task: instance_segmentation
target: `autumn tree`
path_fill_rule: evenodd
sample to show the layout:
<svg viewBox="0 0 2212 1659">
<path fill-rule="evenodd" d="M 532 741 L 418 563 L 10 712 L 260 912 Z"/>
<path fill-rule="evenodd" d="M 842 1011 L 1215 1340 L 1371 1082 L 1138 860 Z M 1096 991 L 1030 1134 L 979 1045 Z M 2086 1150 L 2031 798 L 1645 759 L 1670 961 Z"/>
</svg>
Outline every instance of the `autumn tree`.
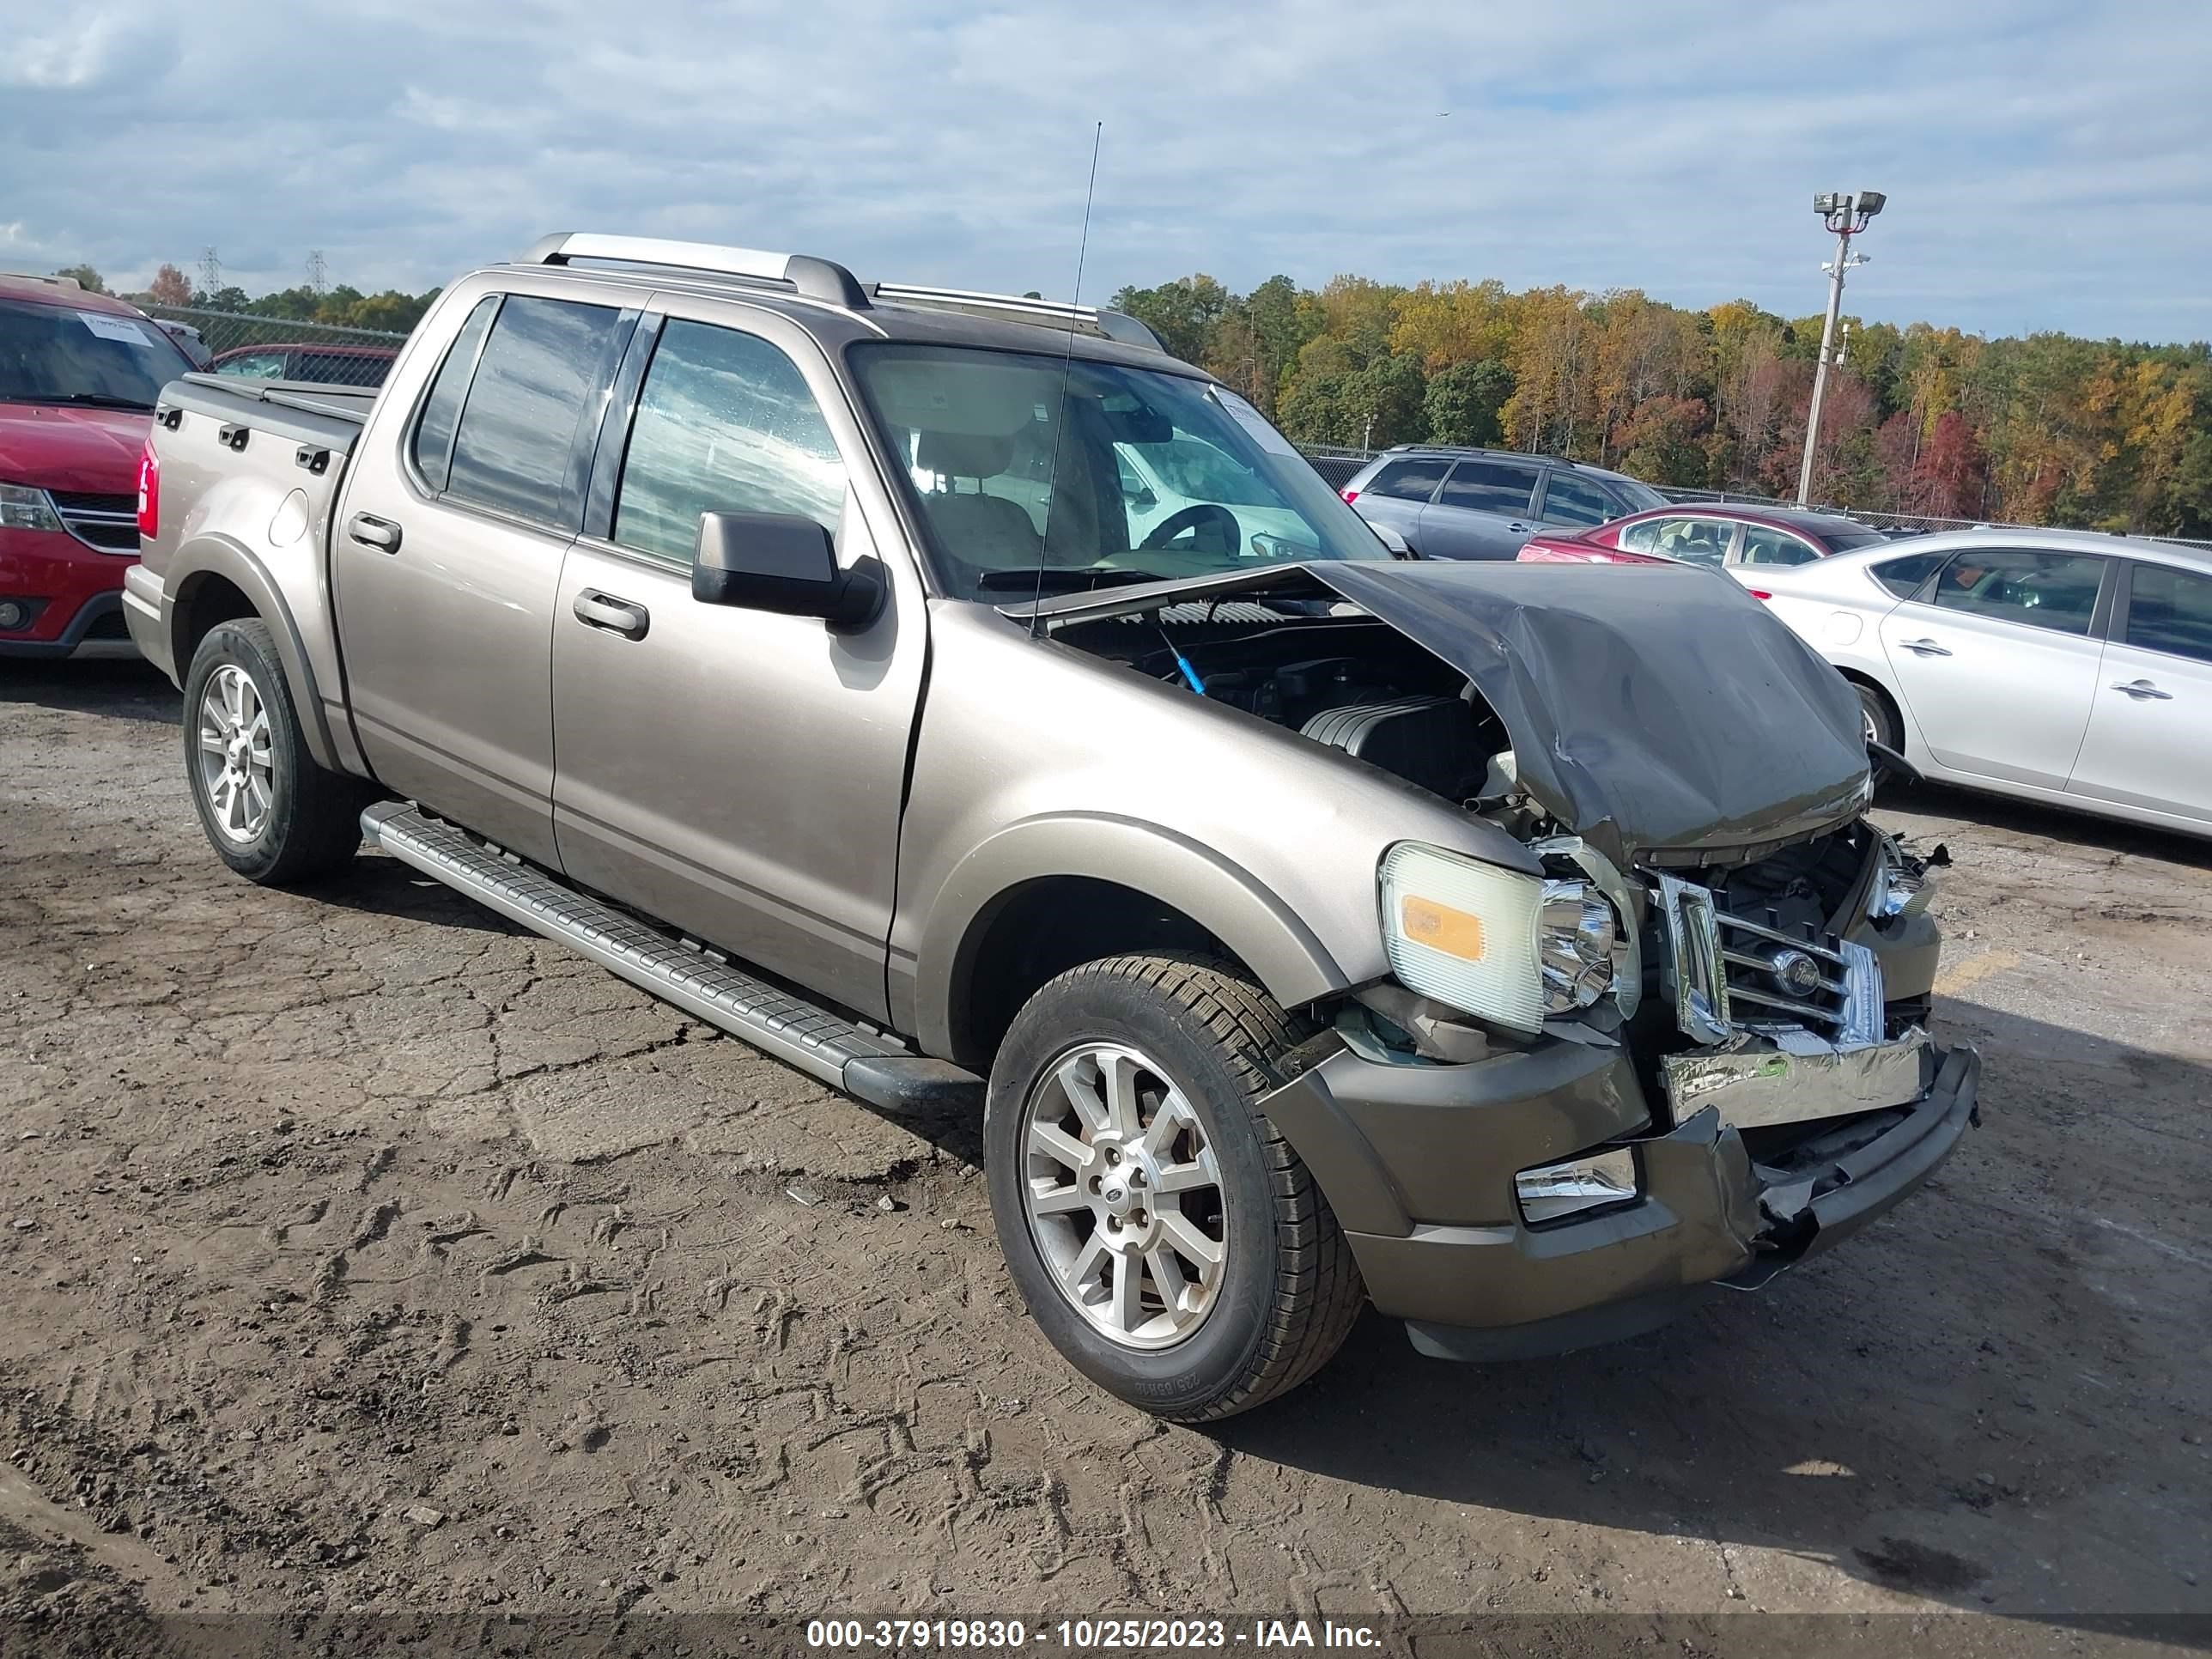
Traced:
<svg viewBox="0 0 2212 1659">
<path fill-rule="evenodd" d="M 191 283 L 181 270 L 173 264 L 164 263 L 158 269 L 149 286 L 149 294 L 152 302 L 173 307 L 190 307 L 193 297 Z"/>
</svg>

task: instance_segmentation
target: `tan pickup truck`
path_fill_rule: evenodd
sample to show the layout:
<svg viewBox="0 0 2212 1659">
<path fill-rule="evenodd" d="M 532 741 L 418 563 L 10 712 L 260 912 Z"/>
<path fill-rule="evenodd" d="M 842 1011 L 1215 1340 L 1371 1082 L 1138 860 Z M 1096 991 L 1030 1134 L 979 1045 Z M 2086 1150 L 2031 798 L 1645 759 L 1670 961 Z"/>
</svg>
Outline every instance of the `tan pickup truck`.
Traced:
<svg viewBox="0 0 2212 1659">
<path fill-rule="evenodd" d="M 1168 1418 L 1203 1420 L 1266 1401 L 1322 1365 L 1370 1299 L 1431 1354 L 1489 1358 L 1553 1352 L 1647 1329 L 1717 1286 L 1751 1288 L 1892 1207 L 1948 1154 L 1976 1110 L 1977 1057 L 1924 1031 L 1937 950 L 1924 866 L 1867 822 L 1869 762 L 1850 688 L 1741 589 L 1695 569 L 1436 564 L 1395 556 L 1248 403 L 1110 311 L 859 281 L 824 259 L 579 234 L 447 287 L 376 393 L 189 375 L 167 387 L 143 472 L 143 554 L 125 594 L 132 636 L 185 690 L 184 759 L 207 837 L 233 871 L 273 885 L 332 876 L 368 842 L 728 1032 L 882 1109 L 981 1111 L 991 1202 L 1008 1267 L 1044 1336 L 1104 1389 Z"/>
</svg>

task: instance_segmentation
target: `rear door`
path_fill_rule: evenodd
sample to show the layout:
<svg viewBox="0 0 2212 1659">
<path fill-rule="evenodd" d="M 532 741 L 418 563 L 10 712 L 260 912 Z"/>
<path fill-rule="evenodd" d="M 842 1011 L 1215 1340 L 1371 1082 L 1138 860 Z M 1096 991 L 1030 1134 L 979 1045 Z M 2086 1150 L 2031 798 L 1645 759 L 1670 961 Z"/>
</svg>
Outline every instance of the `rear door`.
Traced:
<svg viewBox="0 0 2212 1659">
<path fill-rule="evenodd" d="M 412 414 L 362 445 L 332 531 L 332 580 L 351 708 L 366 756 L 380 781 L 520 854 L 557 866 L 552 826 L 551 658 L 553 620 L 562 556 L 581 522 L 585 485 L 605 393 L 635 313 L 567 299 L 518 293 L 486 295 L 471 311 Z"/>
<path fill-rule="evenodd" d="M 2115 606 L 2115 620 L 2096 679 L 2088 727 L 2069 789 L 2074 794 L 2212 823 L 2212 575 L 2150 560 L 2127 560 Z"/>
<path fill-rule="evenodd" d="M 1512 560 L 1539 527 L 1534 511 L 1544 469 L 1537 463 L 1485 457 L 1460 460 L 1453 468 L 1434 501 L 1419 516 L 1417 546 L 1425 557 L 1468 560 Z"/>
<path fill-rule="evenodd" d="M 763 312 L 733 327 L 725 309 L 670 297 L 665 319 L 649 310 L 611 399 L 581 538 L 568 552 L 553 618 L 551 710 L 559 760 L 553 792 L 561 858 L 571 877 L 824 996 L 878 1019 L 886 1017 L 885 969 L 904 771 L 927 647 L 925 597 L 858 422 L 818 347 L 789 320 Z M 711 511 L 800 514 L 832 530 L 842 565 L 878 561 L 891 589 L 883 613 L 865 629 L 834 632 L 821 621 L 698 602 L 690 590 L 701 514 Z"/>
<path fill-rule="evenodd" d="M 1429 556 L 1419 538 L 1420 515 L 1452 467 L 1450 457 L 1416 456 L 1387 460 L 1358 491 L 1354 505 L 1362 516 L 1372 523 L 1389 526 L 1399 533 L 1417 554 Z"/>
<path fill-rule="evenodd" d="M 1977 547 L 1953 555 L 1929 590 L 1899 605 L 1879 623 L 1880 641 L 1910 718 L 1937 763 L 1960 772 L 2056 790 L 2066 788 L 2087 724 L 2103 646 L 2096 634 L 2108 605 L 2112 562 L 2099 556 L 2040 550 Z"/>
</svg>

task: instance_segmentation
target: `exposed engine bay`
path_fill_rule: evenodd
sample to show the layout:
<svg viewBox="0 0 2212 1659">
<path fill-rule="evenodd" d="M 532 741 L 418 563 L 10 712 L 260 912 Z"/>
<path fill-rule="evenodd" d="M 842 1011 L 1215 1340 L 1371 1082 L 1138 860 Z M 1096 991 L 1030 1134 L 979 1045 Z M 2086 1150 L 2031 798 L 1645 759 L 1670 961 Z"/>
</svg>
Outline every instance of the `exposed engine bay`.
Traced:
<svg viewBox="0 0 2212 1659">
<path fill-rule="evenodd" d="M 1071 629 L 1064 638 L 1136 670 L 1291 730 L 1470 809 L 1505 806 L 1504 795 L 1486 801 L 1486 786 L 1498 781 L 1492 763 L 1510 747 L 1510 737 L 1465 677 L 1371 617 L 1290 617 L 1261 606 L 1184 605 Z"/>
</svg>

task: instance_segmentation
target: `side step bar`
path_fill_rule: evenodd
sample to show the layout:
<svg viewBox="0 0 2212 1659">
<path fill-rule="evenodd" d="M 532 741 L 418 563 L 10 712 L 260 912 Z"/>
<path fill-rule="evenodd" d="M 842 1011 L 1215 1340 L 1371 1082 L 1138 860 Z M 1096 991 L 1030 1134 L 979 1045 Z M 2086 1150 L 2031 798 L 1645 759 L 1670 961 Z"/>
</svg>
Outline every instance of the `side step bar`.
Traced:
<svg viewBox="0 0 2212 1659">
<path fill-rule="evenodd" d="M 526 927 L 578 951 L 642 990 L 867 1103 L 896 1113 L 981 1107 L 982 1080 L 951 1063 L 907 1052 L 803 1000 L 679 943 L 623 911 L 573 890 L 531 866 L 511 861 L 404 802 L 373 805 L 361 815 L 364 837 L 398 860 Z"/>
</svg>

